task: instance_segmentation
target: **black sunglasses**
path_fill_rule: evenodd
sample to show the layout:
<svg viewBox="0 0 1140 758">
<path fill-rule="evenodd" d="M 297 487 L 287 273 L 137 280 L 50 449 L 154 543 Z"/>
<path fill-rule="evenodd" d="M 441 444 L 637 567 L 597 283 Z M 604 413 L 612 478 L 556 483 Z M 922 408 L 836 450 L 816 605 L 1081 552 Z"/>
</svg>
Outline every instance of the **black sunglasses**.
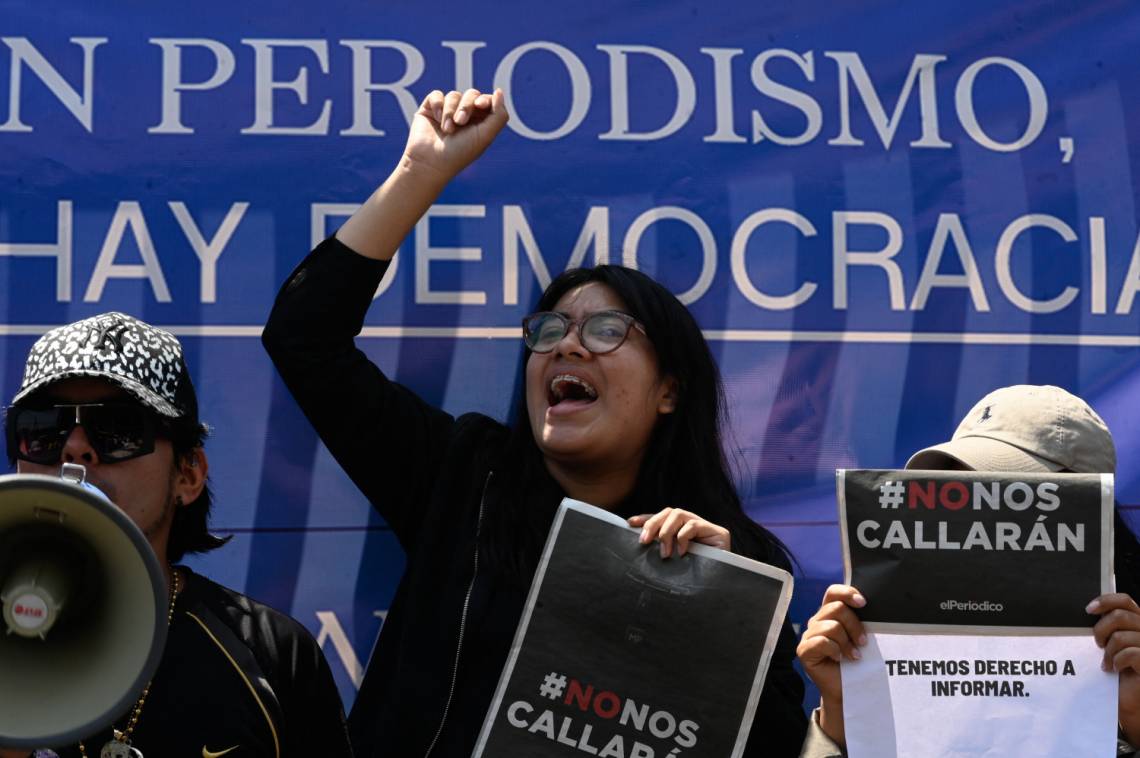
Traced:
<svg viewBox="0 0 1140 758">
<path fill-rule="evenodd" d="M 117 463 L 153 453 L 157 433 L 169 426 L 153 411 L 137 404 L 122 402 L 104 403 L 63 403 L 37 407 L 14 406 L 7 409 L 6 430 L 9 455 L 18 459 L 42 465 L 59 464 L 67 440 L 76 426 L 82 426 L 89 442 L 102 463 Z"/>
<path fill-rule="evenodd" d="M 604 354 L 614 351 L 626 340 L 631 329 L 636 328 L 644 334 L 646 329 L 633 317 L 620 311 L 600 311 L 576 321 L 556 312 L 538 312 L 525 317 L 522 321 L 524 342 L 531 351 L 537 353 L 549 353 L 569 332 L 572 327 L 577 326 L 580 342 L 591 354 Z"/>
</svg>

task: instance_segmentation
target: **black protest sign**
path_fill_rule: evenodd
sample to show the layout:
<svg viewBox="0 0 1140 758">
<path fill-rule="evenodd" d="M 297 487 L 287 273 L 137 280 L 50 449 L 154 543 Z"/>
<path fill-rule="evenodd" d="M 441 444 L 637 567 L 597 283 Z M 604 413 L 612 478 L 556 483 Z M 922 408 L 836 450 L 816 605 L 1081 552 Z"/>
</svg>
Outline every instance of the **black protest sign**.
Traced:
<svg viewBox="0 0 1140 758">
<path fill-rule="evenodd" d="M 637 532 L 611 513 L 566 499 L 554 523 L 513 644 L 474 755 L 546 757 L 591 755 L 600 758 L 722 758 L 741 754 L 791 593 L 791 577 L 784 571 L 698 544 L 686 556 L 661 559 L 656 545 L 639 545 Z"/>
<path fill-rule="evenodd" d="M 1098 619 L 1083 610 L 1095 596 L 1111 590 L 1112 510 L 1112 475 L 1070 474 L 1003 474 L 972 472 L 841 470 L 836 475 L 847 582 L 856 586 L 869 602 L 858 614 L 865 622 L 990 627 L 1070 628 L 1091 626 Z"/>
</svg>

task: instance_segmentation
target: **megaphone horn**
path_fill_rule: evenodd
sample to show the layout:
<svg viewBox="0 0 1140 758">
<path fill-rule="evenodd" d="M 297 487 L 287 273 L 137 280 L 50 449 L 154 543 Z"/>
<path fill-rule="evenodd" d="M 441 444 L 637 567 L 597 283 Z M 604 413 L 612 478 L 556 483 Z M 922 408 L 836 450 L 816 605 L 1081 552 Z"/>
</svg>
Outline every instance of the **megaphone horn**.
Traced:
<svg viewBox="0 0 1140 758">
<path fill-rule="evenodd" d="M 64 478 L 24 474 L 0 476 L 0 663 L 4 684 L 0 689 L 0 746 L 34 748 L 70 744 L 96 733 L 127 710 L 154 675 L 166 640 L 167 591 L 162 567 L 146 539 L 132 520 L 96 489 L 85 483 L 83 467 L 65 465 Z"/>
</svg>

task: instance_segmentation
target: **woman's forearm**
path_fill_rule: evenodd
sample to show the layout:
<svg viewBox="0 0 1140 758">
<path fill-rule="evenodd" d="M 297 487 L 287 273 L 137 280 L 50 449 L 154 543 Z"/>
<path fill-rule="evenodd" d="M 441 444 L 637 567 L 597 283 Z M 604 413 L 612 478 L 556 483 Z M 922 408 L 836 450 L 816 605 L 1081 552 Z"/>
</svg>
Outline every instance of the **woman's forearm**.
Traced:
<svg viewBox="0 0 1140 758">
<path fill-rule="evenodd" d="M 413 161 L 404 156 L 389 176 L 337 232 L 336 238 L 360 255 L 379 260 L 390 260 L 419 219 L 428 209 L 446 185 L 448 178 L 433 168 Z"/>
</svg>

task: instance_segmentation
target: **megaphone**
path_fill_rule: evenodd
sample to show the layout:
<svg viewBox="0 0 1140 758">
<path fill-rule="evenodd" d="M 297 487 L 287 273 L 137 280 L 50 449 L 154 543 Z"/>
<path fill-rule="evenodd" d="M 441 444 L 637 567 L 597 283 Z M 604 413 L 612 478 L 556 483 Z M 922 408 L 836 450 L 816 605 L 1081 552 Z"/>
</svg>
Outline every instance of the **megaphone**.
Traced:
<svg viewBox="0 0 1140 758">
<path fill-rule="evenodd" d="M 0 475 L 0 746 L 35 748 L 74 743 L 102 729 L 131 706 L 152 677 L 160 661 L 167 633 L 167 584 L 161 566 L 144 535 L 125 513 L 83 480 L 83 467 L 65 465 L 64 478 L 25 474 Z"/>
</svg>

